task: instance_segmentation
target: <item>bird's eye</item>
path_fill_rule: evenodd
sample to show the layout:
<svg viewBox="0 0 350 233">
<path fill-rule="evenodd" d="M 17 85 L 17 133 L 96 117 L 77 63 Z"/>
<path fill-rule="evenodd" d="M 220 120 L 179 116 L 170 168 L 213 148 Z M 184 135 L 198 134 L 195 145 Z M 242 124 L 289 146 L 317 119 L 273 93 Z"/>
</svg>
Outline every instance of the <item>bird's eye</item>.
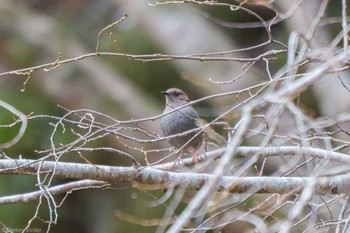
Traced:
<svg viewBox="0 0 350 233">
<path fill-rule="evenodd" d="M 174 94 L 177 98 L 181 93 L 180 92 L 175 92 Z"/>
</svg>

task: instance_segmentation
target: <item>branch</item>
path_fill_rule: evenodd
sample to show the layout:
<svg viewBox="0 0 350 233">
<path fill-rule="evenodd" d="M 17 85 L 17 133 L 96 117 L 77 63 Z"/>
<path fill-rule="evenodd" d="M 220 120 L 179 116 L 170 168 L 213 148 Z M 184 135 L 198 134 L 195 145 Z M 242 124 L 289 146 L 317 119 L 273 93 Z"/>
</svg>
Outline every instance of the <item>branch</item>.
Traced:
<svg viewBox="0 0 350 233">
<path fill-rule="evenodd" d="M 11 74 L 22 75 L 27 75 L 27 74 L 37 70 L 48 69 L 62 65 L 68 63 L 74 62 L 85 59 L 90 57 L 101 56 L 110 56 L 123 57 L 127 58 L 131 60 L 144 62 L 151 61 L 159 61 L 182 60 L 191 60 L 203 62 L 204 61 L 221 61 L 225 62 L 229 61 L 244 62 L 254 62 L 258 61 L 262 59 L 276 56 L 279 54 L 287 53 L 285 49 L 280 50 L 271 50 L 267 52 L 256 57 L 246 58 L 232 57 L 228 57 L 222 56 L 223 52 L 211 53 L 214 55 L 198 54 L 179 55 L 163 54 L 151 54 L 139 55 L 123 53 L 118 53 L 102 52 L 85 54 L 80 56 L 63 60 L 48 63 L 37 66 L 26 68 L 0 73 L 0 76 L 11 75 Z"/>
<path fill-rule="evenodd" d="M 316 182 L 316 187 L 315 191 L 320 194 L 342 194 L 340 193 L 350 194 L 350 174 L 340 175 L 333 177 L 253 177 L 237 177 L 223 176 L 216 179 L 214 175 L 208 174 L 184 173 L 178 173 L 162 171 L 151 168 L 144 168 L 135 180 L 134 186 L 143 189 L 158 189 L 172 187 L 183 183 L 188 184 L 188 189 L 197 190 L 206 185 L 215 178 L 216 182 L 213 186 L 213 189 L 218 192 L 241 193 L 251 194 L 260 193 L 298 193 L 308 184 L 312 182 Z"/>
<path fill-rule="evenodd" d="M 0 149 L 7 148 L 8 148 L 17 143 L 22 137 L 27 127 L 27 123 L 28 121 L 25 115 L 21 112 L 12 106 L 0 100 L 0 106 L 6 109 L 15 115 L 20 119 L 17 120 L 22 122 L 21 126 L 17 135 L 9 141 L 5 143 L 0 144 Z M 12 127 L 17 124 L 16 123 L 16 122 L 7 126 L 1 126 L 0 124 L 0 128 L 5 127 Z"/>
<path fill-rule="evenodd" d="M 138 169 L 131 167 L 123 167 L 48 161 L 20 159 L 18 160 L 0 160 L 0 175 L 34 175 L 39 173 L 42 175 L 51 174 L 62 179 L 85 179 L 53 187 L 49 187 L 44 191 L 41 190 L 29 193 L 0 198 L 0 204 L 34 201 L 38 199 L 47 192 L 53 195 L 60 194 L 83 188 L 102 187 L 108 183 L 116 183 L 127 182 L 140 189 L 151 190 L 170 188 L 186 184 L 186 188 L 193 190 L 198 190 L 202 187 L 211 183 L 212 189 L 218 192 L 243 193 L 299 193 L 308 183 L 315 183 L 315 191 L 320 194 L 333 194 L 350 193 L 350 174 L 325 177 L 247 177 L 222 176 L 218 177 L 212 174 L 184 173 L 180 173 L 169 171 L 185 166 L 191 166 L 195 164 L 190 157 L 174 165 L 173 162 L 150 167 L 143 167 Z M 301 147 L 290 147 L 236 147 L 236 154 L 251 156 L 252 155 L 266 156 L 303 155 L 341 163 L 350 165 L 350 158 L 346 155 L 340 153 L 328 151 L 320 149 Z M 198 161 L 205 161 L 216 158 L 226 151 L 226 149 L 218 149 L 218 150 L 201 155 Z M 214 184 L 211 181 L 216 180 Z"/>
<path fill-rule="evenodd" d="M 43 195 L 47 193 L 49 193 L 52 195 L 56 195 L 60 194 L 69 193 L 76 190 L 106 187 L 107 183 L 102 181 L 88 180 L 83 180 L 79 181 L 76 181 L 48 188 L 44 191 L 41 190 L 23 194 L 8 196 L 0 197 L 0 205 L 7 204 L 9 204 L 21 202 L 29 202 L 38 200 Z"/>
</svg>

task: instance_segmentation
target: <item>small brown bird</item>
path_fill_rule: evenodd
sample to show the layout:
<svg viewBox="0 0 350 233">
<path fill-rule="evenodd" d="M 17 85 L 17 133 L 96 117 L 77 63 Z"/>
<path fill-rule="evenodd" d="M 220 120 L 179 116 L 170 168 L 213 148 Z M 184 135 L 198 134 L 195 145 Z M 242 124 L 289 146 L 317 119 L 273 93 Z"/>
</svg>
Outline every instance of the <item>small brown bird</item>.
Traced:
<svg viewBox="0 0 350 233">
<path fill-rule="evenodd" d="M 183 108 L 162 117 L 161 122 L 161 128 L 164 136 L 169 136 L 183 133 L 200 127 L 199 116 L 196 110 L 190 105 Z M 196 137 L 195 135 L 199 132 L 198 131 L 187 134 L 183 136 L 174 137 L 169 140 L 169 143 L 173 146 L 178 149 L 187 144 L 180 152 L 179 156 L 177 160 L 181 159 L 182 154 L 185 152 L 189 152 L 193 157 L 194 161 L 198 155 L 198 151 L 202 143 L 203 139 L 203 133 L 199 133 Z M 181 90 L 176 88 L 172 88 L 165 91 L 160 92 L 166 96 L 166 105 L 163 113 L 166 113 L 186 104 L 190 102 L 189 97 Z"/>
</svg>

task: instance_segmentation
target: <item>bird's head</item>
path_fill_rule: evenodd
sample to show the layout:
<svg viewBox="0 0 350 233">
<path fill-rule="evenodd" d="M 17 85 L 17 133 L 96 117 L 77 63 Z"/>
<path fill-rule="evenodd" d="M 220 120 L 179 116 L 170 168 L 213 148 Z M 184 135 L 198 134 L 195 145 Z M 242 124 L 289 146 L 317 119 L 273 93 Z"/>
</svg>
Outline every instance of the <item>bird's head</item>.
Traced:
<svg viewBox="0 0 350 233">
<path fill-rule="evenodd" d="M 187 95 L 181 90 L 177 88 L 170 88 L 170 89 L 160 92 L 166 96 L 166 104 L 174 107 L 183 105 L 189 102 L 190 101 Z"/>
</svg>

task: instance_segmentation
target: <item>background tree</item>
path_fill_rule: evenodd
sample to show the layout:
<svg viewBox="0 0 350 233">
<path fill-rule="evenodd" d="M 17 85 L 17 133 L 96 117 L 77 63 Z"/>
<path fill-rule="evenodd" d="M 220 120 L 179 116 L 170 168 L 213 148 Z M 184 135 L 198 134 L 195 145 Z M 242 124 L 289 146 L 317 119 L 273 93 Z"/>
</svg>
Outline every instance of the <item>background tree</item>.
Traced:
<svg viewBox="0 0 350 233">
<path fill-rule="evenodd" d="M 332 1 L 304 0 L 292 1 L 178 1 L 156 2 L 122 0 L 99 3 L 94 1 L 30 1 L 4 0 L 1 5 L 0 42 L 2 53 L 0 60 L 0 146 L 1 202 L 0 221 L 2 231 L 71 232 L 174 232 L 185 231 L 262 232 L 347 232 L 349 228 L 348 194 L 350 186 L 348 148 L 349 95 L 348 62 L 349 58 L 347 4 L 346 0 Z M 165 100 L 159 92 L 170 87 L 182 88 L 190 97 L 193 105 L 207 122 L 200 130 L 205 132 L 210 126 L 227 139 L 226 144 L 221 146 L 206 139 L 197 163 L 188 158 L 174 165 L 177 151 L 168 144 L 160 132 L 160 119 Z"/>
</svg>

